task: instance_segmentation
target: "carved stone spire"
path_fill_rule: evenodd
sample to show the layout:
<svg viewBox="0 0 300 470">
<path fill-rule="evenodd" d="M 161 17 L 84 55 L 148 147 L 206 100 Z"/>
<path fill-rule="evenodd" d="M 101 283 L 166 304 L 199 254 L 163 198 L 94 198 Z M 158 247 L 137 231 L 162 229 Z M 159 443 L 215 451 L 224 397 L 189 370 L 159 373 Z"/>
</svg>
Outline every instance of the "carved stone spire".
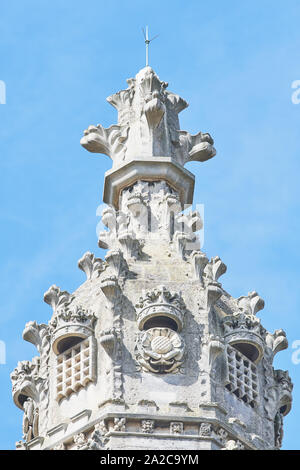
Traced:
<svg viewBox="0 0 300 470">
<path fill-rule="evenodd" d="M 257 315 L 264 307 L 264 300 L 254 291 L 236 299 L 225 291 L 220 280 L 228 268 L 218 255 L 210 258 L 201 250 L 197 232 L 203 226 L 200 214 L 192 209 L 185 211 L 184 205 L 193 202 L 194 176 L 184 168 L 185 163 L 193 160 L 204 161 L 216 155 L 210 134 L 193 134 L 180 130 L 178 114 L 188 106 L 185 100 L 167 90 L 167 83 L 161 81 L 151 67 L 145 67 L 133 79 L 128 79 L 128 88 L 110 96 L 107 100 L 118 110 L 118 123 L 105 130 L 101 125 L 89 127 L 81 140 L 81 145 L 91 152 L 107 154 L 113 160 L 112 169 L 105 174 L 104 200 L 108 205 L 102 212 L 102 223 L 108 229 L 99 233 L 98 246 L 108 251 L 102 259 L 87 250 L 77 264 L 85 274 L 84 283 L 72 294 L 52 284 L 43 298 L 52 310 L 52 317 L 47 324 L 31 321 L 26 324 L 23 338 L 36 346 L 39 356 L 29 361 L 19 362 L 11 375 L 14 402 L 24 412 L 23 440 L 17 443 L 17 449 L 92 449 L 205 449 L 222 450 L 279 449 L 282 443 L 284 418 L 291 410 L 293 385 L 287 371 L 273 368 L 274 355 L 288 347 L 285 331 L 278 329 L 272 334 L 265 329 Z"/>
<path fill-rule="evenodd" d="M 121 189 L 140 180 L 150 181 L 163 179 L 176 189 L 180 190 L 182 204 L 188 204 L 192 202 L 194 179 L 192 174 L 183 168 L 188 161 L 205 161 L 217 154 L 213 146 L 214 142 L 209 134 L 200 132 L 194 135 L 180 129 L 178 114 L 188 106 L 186 101 L 178 95 L 167 90 L 168 83 L 161 81 L 152 68 L 148 66 L 139 71 L 135 78 L 127 79 L 128 89 L 120 91 L 108 97 L 107 101 L 118 110 L 118 124 L 105 129 L 99 124 L 95 126 L 89 126 L 81 140 L 81 145 L 91 152 L 109 155 L 113 162 L 113 169 L 106 174 L 104 194 L 104 202 L 112 204 L 117 208 L 119 203 L 118 198 Z"/>
</svg>

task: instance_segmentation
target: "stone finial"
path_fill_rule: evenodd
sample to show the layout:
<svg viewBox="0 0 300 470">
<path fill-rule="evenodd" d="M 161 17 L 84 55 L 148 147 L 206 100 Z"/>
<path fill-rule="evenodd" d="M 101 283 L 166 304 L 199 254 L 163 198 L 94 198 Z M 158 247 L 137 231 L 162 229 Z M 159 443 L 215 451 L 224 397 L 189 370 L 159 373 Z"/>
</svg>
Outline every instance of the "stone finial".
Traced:
<svg viewBox="0 0 300 470">
<path fill-rule="evenodd" d="M 90 253 L 91 252 L 86 252 L 83 256 L 78 262 L 78 268 L 85 272 L 86 275 L 88 280 L 90 279 L 99 277 L 100 273 L 104 270 L 103 261 L 102 259 L 98 258 L 95 257 L 94 254 Z"/>
<path fill-rule="evenodd" d="M 104 201 L 117 207 L 119 193 L 127 180 L 129 185 L 139 179 L 150 180 L 159 180 L 163 175 L 174 187 L 182 190 L 182 203 L 190 203 L 194 184 L 192 175 L 182 168 L 186 163 L 192 161 L 199 161 L 203 162 L 215 156 L 214 141 L 209 134 L 200 132 L 194 135 L 180 129 L 178 114 L 188 106 L 187 102 L 179 96 L 166 90 L 168 84 L 160 79 L 151 67 L 147 66 L 138 72 L 135 78 L 127 81 L 129 87 L 107 98 L 108 102 L 118 110 L 118 124 L 105 128 L 99 124 L 96 126 L 92 125 L 87 128 L 80 142 L 82 146 L 90 152 L 108 155 L 113 161 L 113 171 L 107 172 L 104 193 Z M 134 169 L 129 165 L 134 161 Z"/>
<path fill-rule="evenodd" d="M 160 80 L 152 68 L 148 66 L 138 72 L 135 78 L 130 80 L 129 89 L 121 91 L 107 98 L 108 102 L 118 110 L 118 124 L 105 129 L 101 125 L 91 126 L 84 132 L 84 136 L 81 140 L 81 145 L 91 152 L 103 153 L 111 157 L 115 166 L 133 157 L 140 155 L 147 157 L 154 156 L 168 156 L 181 165 L 193 160 L 200 161 L 208 160 L 215 155 L 214 142 L 209 134 L 200 132 L 196 135 L 192 135 L 185 131 L 180 131 L 179 125 L 178 114 L 188 106 L 187 102 L 177 95 L 166 90 L 168 84 Z"/>
<path fill-rule="evenodd" d="M 257 312 L 263 309 L 265 304 L 263 299 L 258 295 L 256 291 L 249 292 L 247 296 L 242 296 L 237 299 L 238 301 L 238 305 L 240 310 L 243 310 L 246 314 L 255 316 Z"/>
<path fill-rule="evenodd" d="M 52 285 L 44 295 L 44 301 L 52 307 L 54 313 L 60 308 L 68 304 L 73 300 L 73 296 L 66 291 L 61 291 L 60 288 L 55 285 Z"/>
</svg>

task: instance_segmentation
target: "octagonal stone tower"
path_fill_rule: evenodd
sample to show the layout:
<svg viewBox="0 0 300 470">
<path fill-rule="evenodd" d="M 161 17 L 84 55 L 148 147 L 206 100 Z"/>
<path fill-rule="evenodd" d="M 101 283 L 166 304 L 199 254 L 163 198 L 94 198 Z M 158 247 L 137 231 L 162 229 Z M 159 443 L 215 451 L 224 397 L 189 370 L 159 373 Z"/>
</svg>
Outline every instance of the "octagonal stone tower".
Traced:
<svg viewBox="0 0 300 470">
<path fill-rule="evenodd" d="M 118 124 L 105 129 L 100 125 L 87 127 L 80 144 L 90 152 L 109 155 L 113 162 L 112 169 L 105 174 L 103 224 L 108 228 L 99 234 L 99 247 L 108 250 L 104 260 L 87 251 L 77 263 L 86 276 L 85 282 L 72 294 L 52 285 L 43 298 L 52 308 L 53 314 L 48 324 L 26 323 L 23 338 L 36 345 L 39 355 L 31 361 L 19 362 L 12 374 L 13 398 L 16 405 L 24 411 L 22 440 L 17 443 L 18 449 L 280 449 L 282 438 L 283 417 L 290 411 L 292 399 L 292 384 L 287 371 L 275 370 L 272 366 L 274 355 L 288 346 L 283 329 L 270 333 L 262 326 L 257 314 L 264 306 L 264 302 L 256 292 L 235 299 L 223 289 L 219 279 L 226 271 L 226 266 L 218 256 L 210 259 L 201 251 L 197 233 L 202 224 L 199 212 L 183 210 L 193 202 L 194 176 L 184 168 L 184 163 L 195 160 L 203 162 L 215 156 L 211 135 L 199 132 L 196 136 L 180 130 L 178 114 L 189 105 L 181 97 L 167 90 L 167 83 L 161 81 L 151 67 L 145 67 L 132 79 L 127 80 L 128 88 L 110 96 L 107 101 L 118 110 Z"/>
</svg>

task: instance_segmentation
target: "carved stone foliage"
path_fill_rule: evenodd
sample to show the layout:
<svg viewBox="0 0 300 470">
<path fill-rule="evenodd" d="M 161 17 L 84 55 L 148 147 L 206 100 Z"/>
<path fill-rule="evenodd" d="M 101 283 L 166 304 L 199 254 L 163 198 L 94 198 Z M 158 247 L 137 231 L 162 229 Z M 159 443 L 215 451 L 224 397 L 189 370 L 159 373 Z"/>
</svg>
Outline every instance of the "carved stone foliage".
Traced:
<svg viewBox="0 0 300 470">
<path fill-rule="evenodd" d="M 105 422 L 102 420 L 94 426 L 93 430 L 89 437 L 84 433 L 79 433 L 73 437 L 73 441 L 74 445 L 72 446 L 71 450 L 100 450 L 105 448 L 107 441 L 106 435 L 108 431 L 106 427 Z"/>
<path fill-rule="evenodd" d="M 114 418 L 114 423 L 113 430 L 116 432 L 125 432 L 126 430 L 126 418 L 122 417 L 120 418 Z"/>
<path fill-rule="evenodd" d="M 95 258 L 94 254 L 90 253 L 91 252 L 86 252 L 83 256 L 78 262 L 78 267 L 83 271 L 84 271 L 88 279 L 98 278 L 101 273 L 104 269 L 103 263 L 104 264 L 103 260 L 99 258 Z"/>
<path fill-rule="evenodd" d="M 92 153 L 107 154 L 115 163 L 120 163 L 124 160 L 127 150 L 126 143 L 128 136 L 129 126 L 112 125 L 108 129 L 99 124 L 97 126 L 91 125 L 84 131 L 84 135 L 80 142 L 82 146 Z"/>
<path fill-rule="evenodd" d="M 141 432 L 151 434 L 149 433 L 153 433 L 155 424 L 155 421 L 153 420 L 148 419 L 146 420 L 142 420 L 141 423 Z"/>
<path fill-rule="evenodd" d="M 170 425 L 170 433 L 175 435 L 179 435 L 183 434 L 184 427 L 183 422 L 171 422 Z"/>
<path fill-rule="evenodd" d="M 212 425 L 209 423 L 201 423 L 199 429 L 199 435 L 203 437 L 210 437 L 213 431 Z"/>
<path fill-rule="evenodd" d="M 94 324 L 96 320 L 95 314 L 86 310 L 80 305 L 76 305 L 71 309 L 64 309 L 59 312 L 49 323 L 49 324 L 53 331 L 66 325 L 76 324 L 81 325 L 87 328 L 93 329 Z"/>
<path fill-rule="evenodd" d="M 195 278 L 199 280 L 201 287 L 205 289 L 205 293 L 206 293 L 204 305 L 200 305 L 207 310 L 210 310 L 213 306 L 220 298 L 222 294 L 222 290 L 221 285 L 218 281 L 221 276 L 226 272 L 227 268 L 226 266 L 218 256 L 213 258 L 209 261 L 205 254 L 201 250 L 196 250 L 191 253 L 190 259 L 194 267 L 194 272 Z"/>
<path fill-rule="evenodd" d="M 136 304 L 137 314 L 137 320 L 139 328 L 142 329 L 146 321 L 154 317 L 161 315 L 168 317 L 175 321 L 180 331 L 182 329 L 183 321 L 186 310 L 185 304 L 180 294 L 170 292 L 164 285 L 147 292 L 143 297 L 140 297 L 138 303 Z"/>
<path fill-rule="evenodd" d="M 52 308 L 54 313 L 63 307 L 64 308 L 68 306 L 72 301 L 74 298 L 74 296 L 70 294 L 66 291 L 61 291 L 60 288 L 55 285 L 52 285 L 44 295 L 44 301 L 49 304 Z"/>
<path fill-rule="evenodd" d="M 270 352 L 270 360 L 273 360 L 273 357 L 279 352 L 286 349 L 288 346 L 288 342 L 286 337 L 286 333 L 281 329 L 277 330 L 272 334 L 268 333 L 266 335 L 266 345 Z"/>
<path fill-rule="evenodd" d="M 168 328 L 153 328 L 140 333 L 137 339 L 135 352 L 137 361 L 141 369 L 146 372 L 152 372 L 157 374 L 168 373 L 178 373 L 183 363 L 184 349 L 185 351 L 184 343 L 179 334 Z"/>
<path fill-rule="evenodd" d="M 165 90 L 169 84 L 160 80 L 151 67 L 145 67 L 132 79 L 127 80 L 129 87 L 111 96 L 106 100 L 118 110 L 118 124 L 105 129 L 99 124 L 95 126 L 89 126 L 81 140 L 81 145 L 90 152 L 106 154 L 113 160 L 114 167 L 136 156 L 158 156 L 163 155 L 171 158 L 181 166 L 190 161 L 205 161 L 217 154 L 213 146 L 214 142 L 209 134 L 200 132 L 196 135 L 192 135 L 185 131 L 180 132 L 178 114 L 189 105 L 184 100 L 174 93 Z"/>
</svg>

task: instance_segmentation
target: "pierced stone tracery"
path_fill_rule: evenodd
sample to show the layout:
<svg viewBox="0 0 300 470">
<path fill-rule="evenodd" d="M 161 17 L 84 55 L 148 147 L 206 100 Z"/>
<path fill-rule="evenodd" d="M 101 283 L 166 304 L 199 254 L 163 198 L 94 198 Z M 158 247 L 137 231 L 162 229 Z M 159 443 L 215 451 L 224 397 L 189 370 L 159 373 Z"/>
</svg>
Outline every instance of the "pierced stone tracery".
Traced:
<svg viewBox="0 0 300 470">
<path fill-rule="evenodd" d="M 95 339 L 91 336 L 57 356 L 56 361 L 56 398 L 58 402 L 63 398 L 68 396 L 84 387 L 89 383 L 95 381 L 96 375 L 96 355 Z"/>
<path fill-rule="evenodd" d="M 227 389 L 253 408 L 257 406 L 258 392 L 258 383 L 257 368 L 249 359 L 234 348 L 229 345 L 227 347 L 228 375 L 228 382 L 226 385 Z"/>
</svg>

